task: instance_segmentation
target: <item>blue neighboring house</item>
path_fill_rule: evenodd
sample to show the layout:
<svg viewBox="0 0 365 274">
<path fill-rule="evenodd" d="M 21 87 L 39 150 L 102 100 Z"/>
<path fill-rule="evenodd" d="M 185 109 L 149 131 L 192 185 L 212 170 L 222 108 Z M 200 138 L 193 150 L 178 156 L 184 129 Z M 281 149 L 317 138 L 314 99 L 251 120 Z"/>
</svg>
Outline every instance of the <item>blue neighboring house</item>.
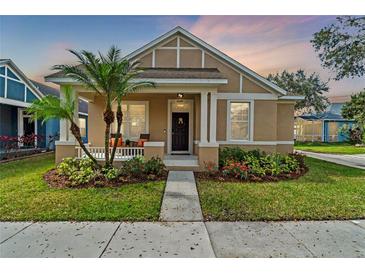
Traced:
<svg viewBox="0 0 365 274">
<path fill-rule="evenodd" d="M 54 149 L 54 142 L 51 141 L 51 137 L 57 137 L 59 133 L 60 124 L 58 119 L 54 119 L 50 120 L 45 123 L 41 123 L 41 121 L 31 121 L 29 115 L 26 114 L 25 109 L 35 100 L 47 95 L 53 95 L 59 97 L 59 90 L 34 81 L 26 77 L 24 73 L 9 59 L 0 59 L 0 136 L 25 136 L 35 134 L 43 137 L 35 144 L 39 148 L 45 148 Z M 79 100 L 79 122 L 84 142 L 87 142 L 88 104 L 84 100 Z"/>
<path fill-rule="evenodd" d="M 339 130 L 345 125 L 351 126 L 354 125 L 354 120 L 344 119 L 341 114 L 341 110 L 343 106 L 346 102 L 351 100 L 350 96 L 338 96 L 336 97 L 330 97 L 329 99 L 330 103 L 325 112 L 316 114 L 306 114 L 300 115 L 295 117 L 295 139 L 298 141 L 308 141 L 331 142 L 343 142 L 348 141 L 348 136 Z"/>
</svg>

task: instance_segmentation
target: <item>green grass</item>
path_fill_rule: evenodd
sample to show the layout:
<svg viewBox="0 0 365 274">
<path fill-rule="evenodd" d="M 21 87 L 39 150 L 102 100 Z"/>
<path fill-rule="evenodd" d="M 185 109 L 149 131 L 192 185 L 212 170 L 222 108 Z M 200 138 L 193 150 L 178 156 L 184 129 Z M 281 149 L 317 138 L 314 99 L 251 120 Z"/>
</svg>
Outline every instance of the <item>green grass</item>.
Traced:
<svg viewBox="0 0 365 274">
<path fill-rule="evenodd" d="M 209 220 L 222 221 L 252 220 L 256 221 L 263 220 L 313 220 L 336 219 L 352 219 L 365 217 L 365 171 L 334 164 L 307 157 L 306 162 L 310 169 L 308 173 L 297 180 L 285 181 L 273 183 L 227 183 L 208 181 L 197 182 L 204 217 Z"/>
<path fill-rule="evenodd" d="M 300 150 L 314 152 L 322 153 L 341 154 L 365 154 L 365 147 L 357 147 L 353 145 L 346 143 L 323 143 L 316 142 L 312 143 L 301 143 L 295 144 L 294 148 Z"/>
<path fill-rule="evenodd" d="M 117 221 L 121 220 L 136 221 L 157 220 L 159 216 L 161 201 L 164 189 L 165 182 L 155 182 L 125 185 L 117 188 L 62 189 L 52 189 L 45 183 L 42 177 L 44 173 L 54 167 L 54 155 L 49 155 L 7 163 L 0 164 L 0 220 L 5 221 L 48 221 L 71 220 L 84 221 L 88 220 L 97 221 L 105 221 L 110 220 Z"/>
</svg>

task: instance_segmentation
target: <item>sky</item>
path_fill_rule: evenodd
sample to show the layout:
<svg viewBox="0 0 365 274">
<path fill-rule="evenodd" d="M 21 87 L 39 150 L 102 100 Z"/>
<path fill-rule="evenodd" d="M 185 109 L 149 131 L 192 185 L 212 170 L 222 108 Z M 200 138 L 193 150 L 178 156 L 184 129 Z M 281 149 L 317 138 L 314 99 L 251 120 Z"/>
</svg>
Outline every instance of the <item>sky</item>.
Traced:
<svg viewBox="0 0 365 274">
<path fill-rule="evenodd" d="M 82 49 L 105 52 L 112 45 L 118 46 L 125 55 L 147 43 L 166 32 L 179 25 L 236 60 L 265 77 L 270 73 L 280 72 L 284 70 L 293 71 L 303 69 L 309 73 L 315 72 L 320 74 L 322 80 L 326 81 L 334 77 L 333 73 L 321 67 L 319 59 L 310 42 L 315 32 L 335 21 L 335 16 L 0 16 L 0 58 L 11 58 L 17 65 L 29 78 L 43 82 L 43 77 L 53 72 L 50 68 L 56 64 L 72 64 L 75 60 L 65 49 Z M 361 78 L 352 78 L 339 81 L 329 80 L 330 89 L 328 96 L 348 95 L 361 90 L 365 87 L 365 80 Z"/>
</svg>

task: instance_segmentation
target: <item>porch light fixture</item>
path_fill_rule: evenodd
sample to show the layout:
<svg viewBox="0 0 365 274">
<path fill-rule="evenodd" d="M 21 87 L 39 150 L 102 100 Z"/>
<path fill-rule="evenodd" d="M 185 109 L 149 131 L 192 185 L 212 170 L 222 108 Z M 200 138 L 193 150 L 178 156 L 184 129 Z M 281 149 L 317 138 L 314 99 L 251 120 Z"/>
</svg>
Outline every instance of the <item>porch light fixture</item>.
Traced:
<svg viewBox="0 0 365 274">
<path fill-rule="evenodd" d="M 184 94 L 182 93 L 178 93 L 177 96 L 177 98 L 182 99 L 184 96 Z"/>
</svg>

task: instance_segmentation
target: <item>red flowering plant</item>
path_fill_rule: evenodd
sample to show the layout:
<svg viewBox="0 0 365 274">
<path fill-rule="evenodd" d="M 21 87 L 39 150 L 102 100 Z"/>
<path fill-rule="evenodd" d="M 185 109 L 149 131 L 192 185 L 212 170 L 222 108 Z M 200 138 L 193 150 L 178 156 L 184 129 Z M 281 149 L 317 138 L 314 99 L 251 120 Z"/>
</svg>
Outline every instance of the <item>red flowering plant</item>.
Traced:
<svg viewBox="0 0 365 274">
<path fill-rule="evenodd" d="M 29 134 L 31 135 L 24 135 L 19 138 L 19 143 L 20 143 L 25 147 L 35 147 L 37 141 L 37 143 L 43 140 L 43 136 L 34 134 Z"/>
<path fill-rule="evenodd" d="M 206 161 L 208 162 L 204 162 L 204 169 L 207 174 L 211 176 L 213 176 L 219 173 L 219 168 L 217 164 L 213 161 Z"/>
<path fill-rule="evenodd" d="M 236 162 L 231 160 L 227 160 L 225 167 L 224 165 L 222 169 L 223 171 L 223 175 L 228 176 L 232 176 L 236 178 L 245 179 L 249 178 L 248 177 L 248 175 L 249 167 L 245 164 L 240 162 Z"/>
<path fill-rule="evenodd" d="M 18 137 L 16 136 L 0 135 L 0 144 L 1 148 L 5 151 L 7 151 L 18 148 Z"/>
</svg>

